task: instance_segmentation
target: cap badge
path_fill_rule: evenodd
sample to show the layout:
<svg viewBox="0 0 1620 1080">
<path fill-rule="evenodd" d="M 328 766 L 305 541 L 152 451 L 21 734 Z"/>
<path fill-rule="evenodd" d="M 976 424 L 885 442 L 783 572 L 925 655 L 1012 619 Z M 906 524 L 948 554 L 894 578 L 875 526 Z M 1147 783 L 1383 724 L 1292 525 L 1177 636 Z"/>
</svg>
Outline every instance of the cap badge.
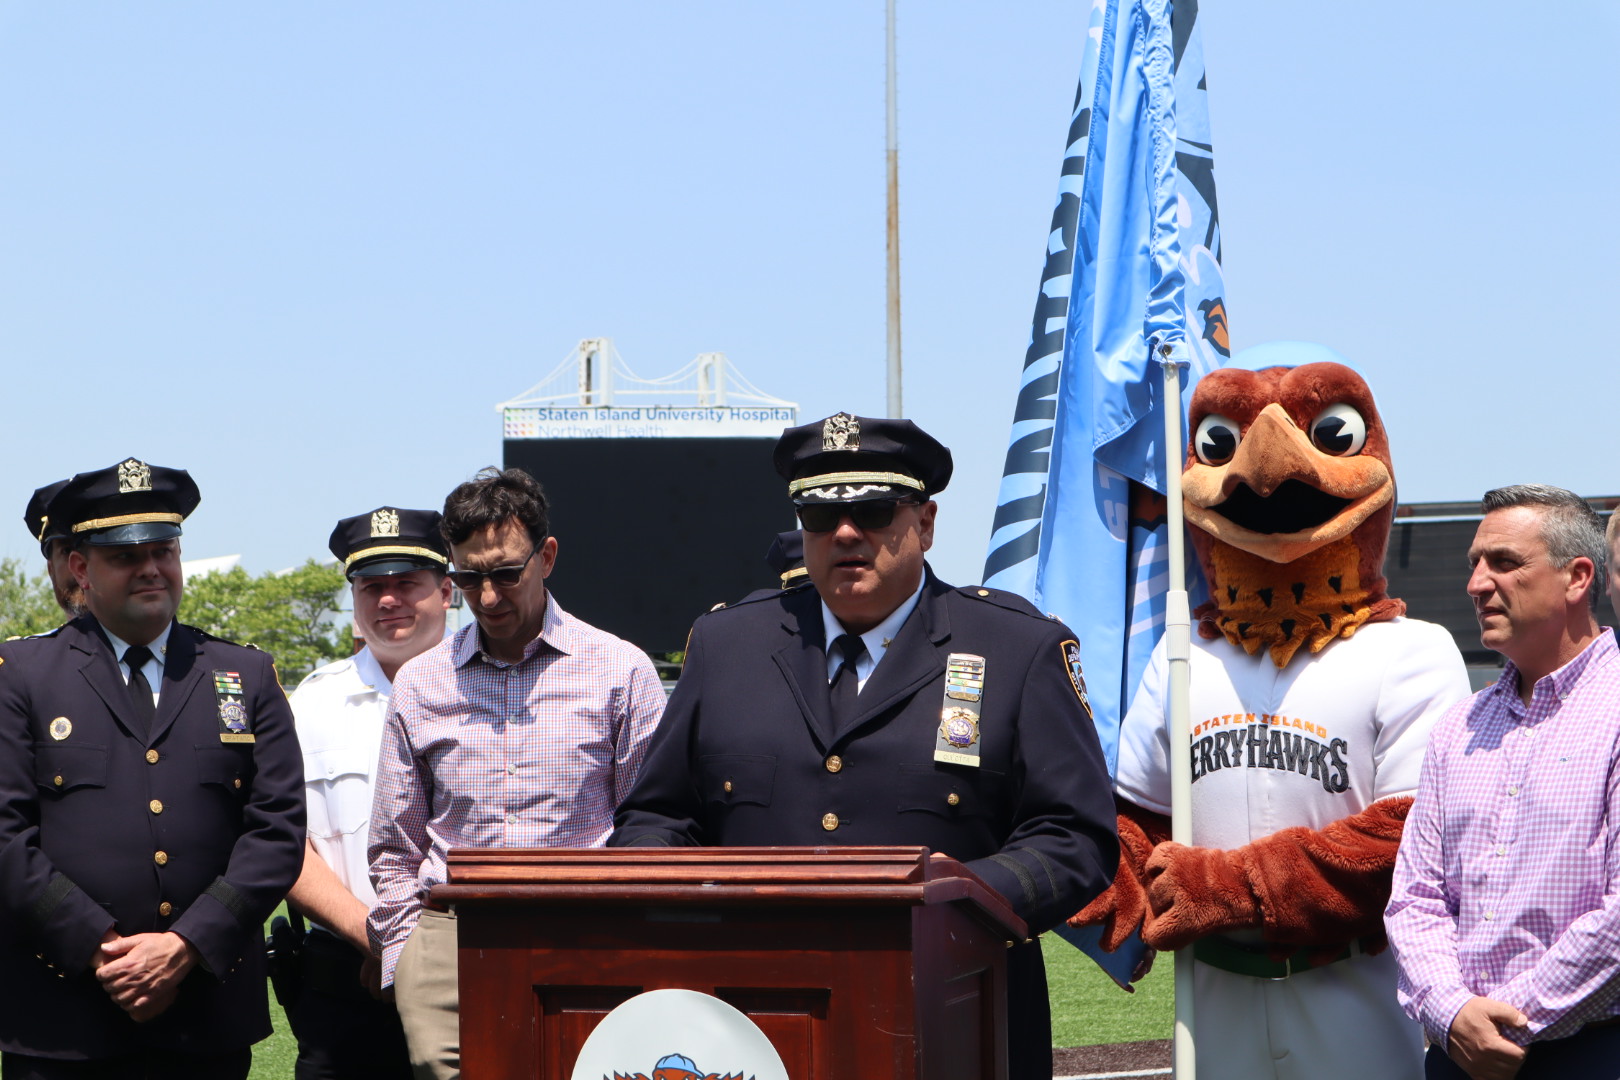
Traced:
<svg viewBox="0 0 1620 1080">
<path fill-rule="evenodd" d="M 148 492 L 152 490 L 150 465 L 132 458 L 117 466 L 118 491 L 120 495 L 138 492 Z"/>
<path fill-rule="evenodd" d="M 384 508 L 374 512 L 371 516 L 371 538 L 390 537 L 398 537 L 400 533 L 399 515 L 396 511 Z"/>
<path fill-rule="evenodd" d="M 860 447 L 860 428 L 858 418 L 844 411 L 827 418 L 823 423 L 822 442 L 823 452 L 838 451 L 858 451 Z"/>
</svg>

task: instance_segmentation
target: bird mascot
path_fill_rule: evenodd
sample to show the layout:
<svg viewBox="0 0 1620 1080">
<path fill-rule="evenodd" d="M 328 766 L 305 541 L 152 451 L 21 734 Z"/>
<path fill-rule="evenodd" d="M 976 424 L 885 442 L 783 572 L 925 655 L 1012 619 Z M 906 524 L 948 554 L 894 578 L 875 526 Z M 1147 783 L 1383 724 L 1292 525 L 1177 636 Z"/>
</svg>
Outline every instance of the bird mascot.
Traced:
<svg viewBox="0 0 1620 1080">
<path fill-rule="evenodd" d="M 1420 1078 L 1423 1036 L 1396 1003 L 1396 967 L 1381 926 L 1395 857 L 1431 724 L 1469 689 L 1463 661 L 1448 633 L 1437 625 L 1404 617 L 1405 603 L 1388 596 L 1382 570 L 1395 504 L 1395 484 L 1387 437 L 1368 385 L 1330 349 L 1290 341 L 1248 349 L 1197 383 L 1191 401 L 1183 493 L 1190 538 L 1212 594 L 1194 613 L 1199 633 L 1191 651 L 1189 746 L 1171 748 L 1168 721 L 1168 666 L 1163 641 L 1155 650 L 1122 724 L 1116 785 L 1121 858 L 1113 886 L 1069 921 L 1074 925 L 1102 924 L 1102 947 L 1114 951 L 1135 931 L 1154 950 L 1193 949 L 1195 1042 L 1199 1080 Z M 1171 753 L 1192 755 L 1192 847 L 1169 841 Z"/>
</svg>

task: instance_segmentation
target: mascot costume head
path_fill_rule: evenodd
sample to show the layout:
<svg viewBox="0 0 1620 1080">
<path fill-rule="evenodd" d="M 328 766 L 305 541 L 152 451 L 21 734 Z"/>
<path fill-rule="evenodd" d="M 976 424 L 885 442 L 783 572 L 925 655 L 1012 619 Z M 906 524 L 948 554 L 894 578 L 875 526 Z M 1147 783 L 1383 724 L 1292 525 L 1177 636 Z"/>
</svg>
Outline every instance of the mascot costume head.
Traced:
<svg viewBox="0 0 1620 1080">
<path fill-rule="evenodd" d="M 1283 341 L 1248 349 L 1198 382 L 1189 407 L 1190 444 L 1183 476 L 1184 505 L 1192 542 L 1213 596 L 1196 611 L 1202 637 L 1223 637 L 1252 654 L 1264 646 L 1280 668 L 1303 646 L 1312 654 L 1369 622 L 1389 620 L 1404 613 L 1404 603 L 1387 596 L 1382 569 L 1395 503 L 1395 483 L 1385 430 L 1366 382 L 1326 346 Z"/>
</svg>

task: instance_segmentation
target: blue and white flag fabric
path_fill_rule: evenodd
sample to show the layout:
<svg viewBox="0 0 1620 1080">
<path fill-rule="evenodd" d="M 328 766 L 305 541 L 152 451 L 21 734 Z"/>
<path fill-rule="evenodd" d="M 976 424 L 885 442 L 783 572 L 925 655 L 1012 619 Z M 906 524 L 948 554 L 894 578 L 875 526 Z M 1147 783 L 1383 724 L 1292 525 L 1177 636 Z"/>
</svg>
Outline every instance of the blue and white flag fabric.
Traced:
<svg viewBox="0 0 1620 1080">
<path fill-rule="evenodd" d="M 1094 718 L 1111 773 L 1116 767 L 1120 721 L 1165 624 L 1169 571 L 1166 491 L 1168 470 L 1181 468 L 1182 447 L 1164 447 L 1163 378 L 1157 354 L 1183 365 L 1183 391 L 1229 356 L 1218 222 L 1197 0 L 1093 0 L 1076 101 L 985 570 L 986 583 L 1020 593 L 1079 633 Z M 1100 951 L 1100 927 L 1059 930 L 1126 989 L 1147 948 L 1136 937 L 1114 954 Z"/>
<path fill-rule="evenodd" d="M 1162 370 L 1152 353 L 1166 347 L 1183 366 L 1183 418 L 1188 386 L 1228 357 L 1223 280 L 1197 0 L 1093 0 L 1076 101 L 985 570 L 985 583 L 1019 593 L 1078 631 L 1094 716 L 1111 771 L 1116 765 L 1119 722 L 1164 625 L 1169 569 L 1165 501 L 1167 470 L 1181 468 L 1182 449 L 1164 447 Z"/>
</svg>

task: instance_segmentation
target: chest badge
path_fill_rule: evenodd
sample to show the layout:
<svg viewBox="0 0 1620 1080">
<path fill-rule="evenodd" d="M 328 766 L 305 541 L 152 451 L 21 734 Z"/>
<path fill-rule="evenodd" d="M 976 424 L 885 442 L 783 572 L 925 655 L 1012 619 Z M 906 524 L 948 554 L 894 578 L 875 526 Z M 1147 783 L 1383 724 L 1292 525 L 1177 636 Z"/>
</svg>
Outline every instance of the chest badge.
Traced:
<svg viewBox="0 0 1620 1080">
<path fill-rule="evenodd" d="M 70 719 L 64 716 L 59 716 L 51 721 L 48 731 L 52 739 L 58 741 L 65 741 L 72 733 L 72 724 Z"/>
<path fill-rule="evenodd" d="M 940 735 L 944 742 L 957 749 L 966 749 L 978 741 L 978 718 L 971 710 L 961 707 L 950 707 L 943 710 Z"/>
<path fill-rule="evenodd" d="M 257 739 L 251 730 L 251 717 L 245 703 L 240 674 L 236 672 L 215 670 L 213 674 L 221 741 L 225 743 L 254 743 Z"/>
<path fill-rule="evenodd" d="M 985 685 L 985 658 L 974 654 L 953 653 L 948 656 L 941 710 L 941 720 L 936 732 L 934 761 L 971 767 L 980 766 L 980 707 Z"/>
</svg>

